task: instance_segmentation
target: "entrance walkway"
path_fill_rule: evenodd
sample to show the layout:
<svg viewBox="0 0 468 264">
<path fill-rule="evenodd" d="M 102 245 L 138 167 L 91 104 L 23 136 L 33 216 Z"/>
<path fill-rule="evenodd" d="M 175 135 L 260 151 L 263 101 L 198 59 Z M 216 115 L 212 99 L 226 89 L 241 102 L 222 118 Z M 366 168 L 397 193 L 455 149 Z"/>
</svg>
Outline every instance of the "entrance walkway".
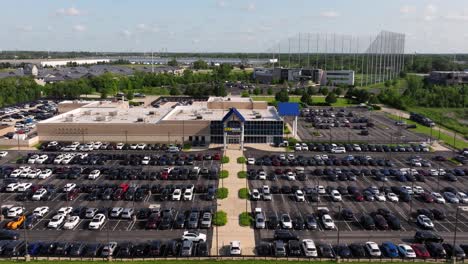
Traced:
<svg viewBox="0 0 468 264">
<path fill-rule="evenodd" d="M 213 241 L 211 249 L 211 255 L 226 255 L 229 251 L 229 243 L 232 241 L 237 240 L 241 242 L 242 251 L 243 255 L 251 255 L 254 253 L 255 245 L 254 230 L 249 227 L 241 227 L 239 224 L 239 215 L 246 210 L 246 204 L 247 206 L 247 211 L 251 213 L 250 202 L 247 200 L 238 199 L 238 190 L 246 187 L 246 179 L 240 179 L 236 176 L 239 171 L 246 170 L 246 166 L 237 163 L 237 158 L 243 156 L 243 152 L 239 149 L 239 145 L 228 145 L 225 155 L 230 158 L 230 162 L 223 165 L 223 170 L 229 171 L 229 177 L 220 182 L 219 186 L 223 185 L 229 189 L 229 193 L 228 198 L 222 200 L 218 200 L 218 209 L 227 212 L 228 221 L 226 225 L 222 227 L 214 228 Z M 219 252 L 216 251 L 218 247 Z"/>
</svg>

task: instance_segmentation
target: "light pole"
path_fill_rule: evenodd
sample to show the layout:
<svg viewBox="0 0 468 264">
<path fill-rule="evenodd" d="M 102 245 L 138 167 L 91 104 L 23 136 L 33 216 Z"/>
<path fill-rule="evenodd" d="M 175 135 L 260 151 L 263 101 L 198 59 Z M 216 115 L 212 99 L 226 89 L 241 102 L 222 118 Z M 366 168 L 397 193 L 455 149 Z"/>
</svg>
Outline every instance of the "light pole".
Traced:
<svg viewBox="0 0 468 264">
<path fill-rule="evenodd" d="M 23 208 L 23 212 L 22 217 L 24 217 L 23 224 L 24 231 L 25 249 L 25 261 L 30 261 L 30 256 L 28 250 L 28 240 L 27 231 L 26 220 L 26 216 L 25 211 L 26 213 L 26 207 L 24 202 L 22 206 Z"/>
<path fill-rule="evenodd" d="M 340 241 L 340 229 L 337 225 L 336 227 L 337 231 L 337 241 L 336 245 L 338 246 Z M 340 203 L 338 214 L 338 217 L 341 221 L 342 216 L 341 218 L 341 205 Z"/>
</svg>

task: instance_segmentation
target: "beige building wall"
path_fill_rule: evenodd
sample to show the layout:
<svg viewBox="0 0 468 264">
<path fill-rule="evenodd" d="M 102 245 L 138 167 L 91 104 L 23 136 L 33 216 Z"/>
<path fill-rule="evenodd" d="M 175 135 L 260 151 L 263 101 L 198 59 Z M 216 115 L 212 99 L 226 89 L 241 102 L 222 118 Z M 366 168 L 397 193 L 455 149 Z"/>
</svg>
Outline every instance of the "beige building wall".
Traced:
<svg viewBox="0 0 468 264">
<path fill-rule="evenodd" d="M 227 109 L 231 108 L 242 109 L 267 109 L 267 105 L 268 106 L 266 102 L 249 102 L 229 101 L 212 101 L 207 103 L 208 110 L 209 109 Z"/>
<path fill-rule="evenodd" d="M 210 142 L 210 121 L 197 120 L 195 121 L 162 121 L 158 124 L 136 123 L 119 124 L 105 123 L 70 123 L 66 122 L 62 123 L 41 123 L 37 124 L 37 129 L 40 141 L 74 141 L 85 142 L 90 141 L 113 142 L 127 142 L 131 143 L 146 142 L 150 143 L 161 142 L 181 143 L 183 139 L 188 142 L 189 136 L 205 136 L 205 141 Z"/>
</svg>

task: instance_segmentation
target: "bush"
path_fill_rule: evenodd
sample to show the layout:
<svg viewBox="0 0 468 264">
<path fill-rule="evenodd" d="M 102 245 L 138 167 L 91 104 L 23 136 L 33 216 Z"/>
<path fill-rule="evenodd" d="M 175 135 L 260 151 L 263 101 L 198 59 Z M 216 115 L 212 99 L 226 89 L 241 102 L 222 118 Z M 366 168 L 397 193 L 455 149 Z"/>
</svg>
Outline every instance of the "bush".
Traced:
<svg viewBox="0 0 468 264">
<path fill-rule="evenodd" d="M 290 146 L 294 147 L 296 143 L 298 143 L 297 139 L 295 138 L 289 138 L 288 141 L 289 146 Z"/>
<path fill-rule="evenodd" d="M 248 199 L 249 193 L 249 192 L 247 188 L 242 188 L 240 189 L 239 189 L 238 193 L 238 197 L 241 199 Z"/>
<path fill-rule="evenodd" d="M 221 163 L 225 164 L 230 162 L 228 161 L 230 160 L 229 157 L 225 156 L 223 156 L 221 160 Z"/>
<path fill-rule="evenodd" d="M 218 226 L 222 226 L 226 225 L 227 221 L 227 216 L 226 212 L 222 211 L 218 211 L 214 214 L 213 219 L 213 225 Z"/>
<path fill-rule="evenodd" d="M 239 215 L 239 224 L 242 226 L 251 226 L 253 219 L 251 215 L 248 212 L 244 212 Z"/>
<path fill-rule="evenodd" d="M 216 191 L 216 195 L 217 199 L 224 199 L 228 197 L 228 193 L 229 193 L 228 189 L 224 187 L 220 188 L 219 187 Z"/>
<path fill-rule="evenodd" d="M 237 159 L 237 163 L 241 164 L 246 163 L 246 158 L 244 157 L 238 157 Z"/>
<path fill-rule="evenodd" d="M 224 179 L 228 177 L 229 176 L 229 172 L 226 170 L 222 170 L 220 173 L 220 179 Z"/>
<path fill-rule="evenodd" d="M 190 150 L 192 146 L 191 143 L 184 143 L 183 148 L 183 150 Z"/>
<path fill-rule="evenodd" d="M 247 177 L 247 172 L 245 171 L 239 171 L 237 175 L 239 179 L 240 178 L 243 179 Z"/>
</svg>

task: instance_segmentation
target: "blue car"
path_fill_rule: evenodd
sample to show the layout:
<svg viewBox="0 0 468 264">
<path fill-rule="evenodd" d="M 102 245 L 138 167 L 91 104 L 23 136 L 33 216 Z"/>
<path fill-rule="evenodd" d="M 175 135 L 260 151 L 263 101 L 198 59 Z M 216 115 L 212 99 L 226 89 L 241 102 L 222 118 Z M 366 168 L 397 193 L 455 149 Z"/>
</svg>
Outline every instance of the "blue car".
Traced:
<svg viewBox="0 0 468 264">
<path fill-rule="evenodd" d="M 29 255 L 33 256 L 37 256 L 39 254 L 41 246 L 42 246 L 42 243 L 40 242 L 34 242 L 29 244 L 28 245 L 28 251 Z"/>
<path fill-rule="evenodd" d="M 397 246 L 394 243 L 390 242 L 383 242 L 381 248 L 382 246 L 382 250 L 385 256 L 392 258 L 396 258 L 399 257 L 399 254 Z"/>
</svg>

